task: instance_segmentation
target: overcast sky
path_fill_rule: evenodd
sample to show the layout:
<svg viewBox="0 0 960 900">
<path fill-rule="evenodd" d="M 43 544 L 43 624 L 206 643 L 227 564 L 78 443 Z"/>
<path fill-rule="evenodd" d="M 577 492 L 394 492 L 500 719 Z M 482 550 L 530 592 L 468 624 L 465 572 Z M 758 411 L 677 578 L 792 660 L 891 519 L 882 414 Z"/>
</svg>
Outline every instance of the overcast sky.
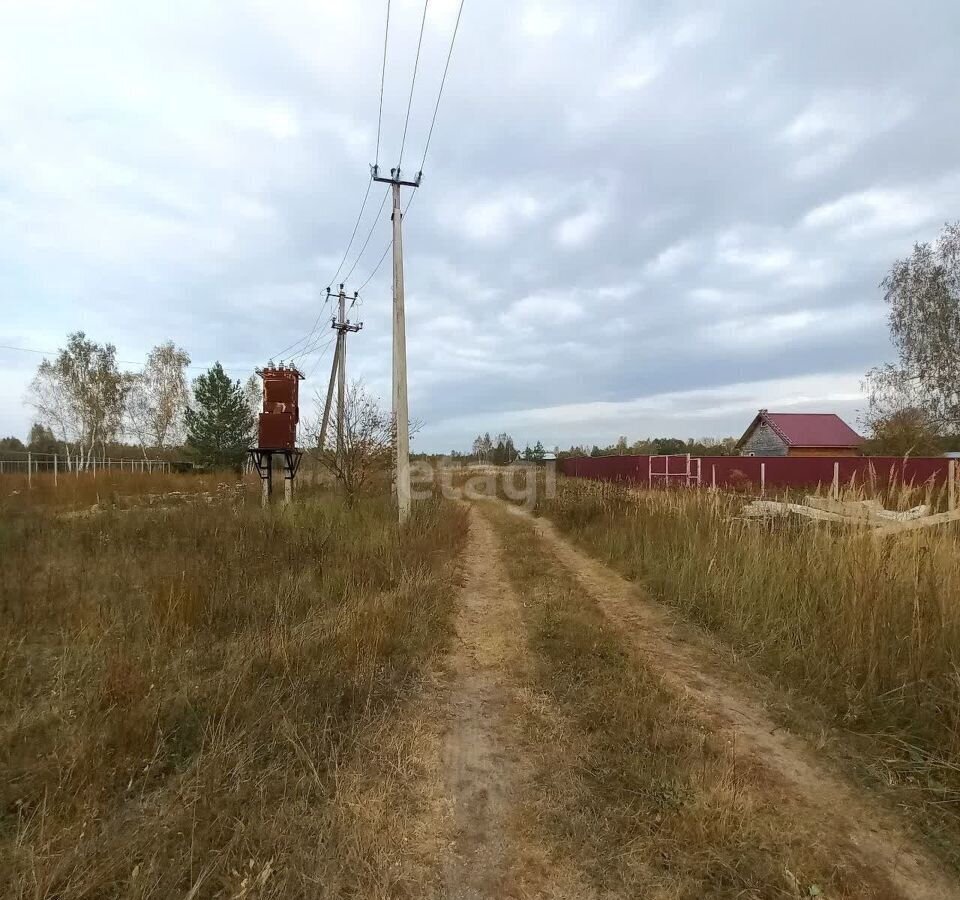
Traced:
<svg viewBox="0 0 960 900">
<path fill-rule="evenodd" d="M 740 435 L 757 409 L 837 411 L 855 423 L 863 371 L 891 356 L 879 283 L 890 264 L 960 211 L 960 118 L 958 110 L 960 3 L 943 2 L 703 2 L 467 0 L 437 126 L 404 232 L 411 415 L 425 423 L 413 449 L 468 448 L 477 432 L 509 430 L 520 444 L 610 443 L 618 437 Z M 0 2 L 0 345 L 55 351 L 73 329 L 117 346 L 119 358 L 136 362 L 156 343 L 173 338 L 202 367 L 218 359 L 239 379 L 309 331 L 356 221 L 375 150 L 385 2 Z M 397 162 L 421 13 L 421 0 L 393 0 L 379 162 L 388 168 Z M 420 163 L 458 0 L 430 0 L 403 166 L 411 176 Z M 390 258 L 362 295 L 363 332 L 350 338 L 348 370 L 390 403 Z M 31 416 L 22 399 L 40 356 L 0 349 L 0 433 L 26 434 Z M 390 224 L 386 207 L 347 287 L 360 287 L 387 246 Z M 307 393 L 323 390 L 330 363 L 327 335 L 304 361 Z M 371 192 L 348 270 L 383 198 L 379 185 Z"/>
</svg>

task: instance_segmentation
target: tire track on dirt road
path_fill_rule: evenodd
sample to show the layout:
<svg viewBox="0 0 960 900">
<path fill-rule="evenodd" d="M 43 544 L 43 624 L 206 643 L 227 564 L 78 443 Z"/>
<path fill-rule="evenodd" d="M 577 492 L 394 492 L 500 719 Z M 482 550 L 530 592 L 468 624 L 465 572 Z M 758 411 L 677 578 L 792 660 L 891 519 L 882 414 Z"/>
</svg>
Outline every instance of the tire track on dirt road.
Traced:
<svg viewBox="0 0 960 900">
<path fill-rule="evenodd" d="M 524 830 L 522 811 L 530 773 L 525 758 L 530 754 L 517 723 L 523 713 L 525 674 L 529 671 L 524 626 L 516 596 L 504 573 L 500 543 L 490 523 L 471 507 L 470 538 L 464 558 L 465 575 L 455 627 L 455 645 L 447 664 L 448 673 L 438 699 L 443 698 L 447 726 L 443 741 L 443 776 L 453 815 L 453 838 L 443 861 L 445 896 L 454 900 L 527 896 L 586 898 L 593 892 L 584 889 L 572 863 L 553 868 L 545 864 L 535 836 Z"/>
<path fill-rule="evenodd" d="M 895 815 L 827 767 L 805 740 L 780 728 L 763 710 L 762 700 L 741 685 L 742 679 L 727 670 L 705 636 L 700 640 L 681 633 L 669 611 L 641 594 L 639 587 L 573 546 L 546 520 L 534 518 L 515 506 L 506 506 L 512 514 L 526 518 L 557 560 L 576 577 L 612 623 L 621 629 L 635 651 L 658 670 L 665 682 L 691 702 L 700 716 L 715 727 L 734 734 L 736 750 L 764 768 L 817 817 L 834 825 L 860 855 L 863 865 L 889 882 L 903 897 L 912 900 L 942 900 L 960 897 L 960 886 L 941 864 L 911 838 Z"/>
</svg>

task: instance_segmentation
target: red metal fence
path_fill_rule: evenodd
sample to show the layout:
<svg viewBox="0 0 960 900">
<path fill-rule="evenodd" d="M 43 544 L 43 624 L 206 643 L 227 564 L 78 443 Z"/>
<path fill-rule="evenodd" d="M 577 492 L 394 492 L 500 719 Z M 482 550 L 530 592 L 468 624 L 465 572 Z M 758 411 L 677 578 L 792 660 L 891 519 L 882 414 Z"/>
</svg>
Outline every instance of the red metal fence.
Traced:
<svg viewBox="0 0 960 900">
<path fill-rule="evenodd" d="M 832 484 L 836 475 L 841 485 L 872 483 L 883 488 L 891 483 L 921 485 L 927 483 L 938 485 L 946 483 L 950 460 L 946 458 L 852 457 L 710 457 L 699 458 L 700 484 L 704 486 L 739 487 L 750 484 L 767 488 L 808 488 Z M 650 484 L 651 457 L 644 455 L 619 455 L 599 457 L 572 457 L 559 460 L 558 471 L 567 476 L 640 484 Z M 656 473 L 669 472 L 677 476 L 687 472 L 688 461 L 685 455 L 655 458 L 653 483 L 663 483 L 664 479 L 656 477 Z M 684 483 L 680 477 L 671 480 L 672 484 Z M 694 464 L 690 471 L 697 472 Z"/>
</svg>

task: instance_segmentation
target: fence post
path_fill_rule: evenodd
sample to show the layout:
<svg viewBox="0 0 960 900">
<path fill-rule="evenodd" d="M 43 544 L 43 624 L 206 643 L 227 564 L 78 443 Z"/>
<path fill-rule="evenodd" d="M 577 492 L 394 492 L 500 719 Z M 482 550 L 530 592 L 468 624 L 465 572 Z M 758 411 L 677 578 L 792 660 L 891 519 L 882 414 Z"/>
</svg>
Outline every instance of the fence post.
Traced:
<svg viewBox="0 0 960 900">
<path fill-rule="evenodd" d="M 715 492 L 716 488 L 716 469 L 715 464 L 711 464 L 711 476 L 712 488 Z"/>
<path fill-rule="evenodd" d="M 32 488 L 32 456 L 31 452 L 28 452 L 27 457 L 28 483 L 28 488 Z"/>
<path fill-rule="evenodd" d="M 761 462 L 760 469 L 760 475 L 761 497 L 765 496 L 765 462 Z"/>
<path fill-rule="evenodd" d="M 956 507 L 955 485 L 956 477 L 956 460 L 951 458 L 948 463 L 948 511 L 954 511 Z"/>
<path fill-rule="evenodd" d="M 58 458 L 57 454 L 54 454 L 53 466 L 54 478 L 54 482 L 55 488 L 58 484 Z"/>
<path fill-rule="evenodd" d="M 834 462 L 834 470 L 832 488 L 831 494 L 833 499 L 839 499 L 839 462 Z"/>
</svg>

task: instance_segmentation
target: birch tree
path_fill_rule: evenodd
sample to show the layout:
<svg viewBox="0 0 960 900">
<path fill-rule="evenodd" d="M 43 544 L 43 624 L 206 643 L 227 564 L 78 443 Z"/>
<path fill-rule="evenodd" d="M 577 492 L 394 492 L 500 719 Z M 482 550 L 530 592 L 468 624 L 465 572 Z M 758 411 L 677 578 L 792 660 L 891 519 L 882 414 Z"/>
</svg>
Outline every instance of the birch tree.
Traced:
<svg viewBox="0 0 960 900">
<path fill-rule="evenodd" d="M 886 417 L 910 409 L 921 410 L 941 432 L 960 434 L 960 222 L 946 225 L 935 242 L 916 244 L 909 258 L 896 261 L 881 285 L 888 305 L 891 338 L 898 355 L 897 363 L 870 370 L 865 385 L 870 398 L 870 408 L 865 419 L 868 424 L 882 423 Z"/>
<path fill-rule="evenodd" d="M 128 432 L 134 436 L 146 458 L 148 447 L 160 450 L 182 442 L 184 417 L 190 396 L 186 372 L 191 360 L 189 354 L 170 340 L 153 348 L 148 355 L 144 371 L 130 377 L 130 388 L 126 406 L 126 424 Z"/>
<path fill-rule="evenodd" d="M 36 411 L 38 422 L 52 431 L 65 447 L 68 467 L 87 468 L 97 447 L 104 448 L 120 431 L 127 392 L 129 388 L 129 377 L 118 370 L 116 359 L 116 348 L 111 344 L 100 345 L 88 339 L 83 331 L 68 335 L 67 345 L 53 360 L 43 359 L 28 390 L 27 401 Z"/>
<path fill-rule="evenodd" d="M 262 410 L 263 398 L 263 388 L 259 376 L 252 375 L 244 382 L 243 391 L 255 423 L 257 421 Z"/>
</svg>

